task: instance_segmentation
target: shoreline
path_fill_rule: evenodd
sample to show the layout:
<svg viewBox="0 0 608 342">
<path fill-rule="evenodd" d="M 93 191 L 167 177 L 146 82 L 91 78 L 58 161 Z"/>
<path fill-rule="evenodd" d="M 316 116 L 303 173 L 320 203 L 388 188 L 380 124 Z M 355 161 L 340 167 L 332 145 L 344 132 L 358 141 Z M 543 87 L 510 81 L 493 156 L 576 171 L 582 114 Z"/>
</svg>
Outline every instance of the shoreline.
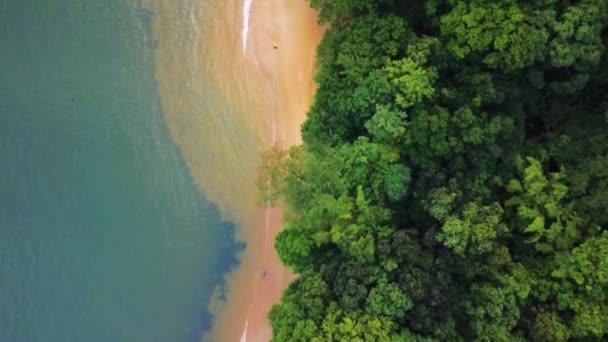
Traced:
<svg viewBox="0 0 608 342">
<path fill-rule="evenodd" d="M 314 82 L 316 48 L 324 30 L 318 25 L 316 12 L 310 8 L 308 1 L 291 2 L 287 3 L 279 0 L 254 0 L 250 9 L 247 47 L 243 53 L 249 68 L 259 76 L 259 84 L 264 90 L 269 99 L 270 113 L 261 115 L 270 115 L 271 125 L 266 149 L 275 144 L 283 148 L 301 143 L 300 127 L 306 118 L 316 86 Z M 227 299 L 217 316 L 214 337 L 219 341 L 268 342 L 272 335 L 267 315 L 272 306 L 280 301 L 280 297 L 294 277 L 291 271 L 282 264 L 274 248 L 274 238 L 282 228 L 282 213 L 279 207 L 257 208 L 251 210 L 250 220 L 242 227 L 247 247 L 242 256 L 242 264 L 227 278 L 228 288 Z M 265 224 L 261 235 L 259 222 Z"/>
<path fill-rule="evenodd" d="M 153 29 L 158 46 L 155 52 L 155 76 L 166 123 L 173 139 L 180 149 L 196 184 L 200 190 L 221 212 L 222 218 L 237 224 L 236 239 L 245 243 L 245 249 L 238 254 L 239 264 L 224 276 L 224 281 L 216 287 L 210 303 L 203 303 L 215 317 L 213 328 L 200 338 L 205 341 L 270 341 L 271 332 L 267 314 L 273 304 L 278 303 L 283 291 L 293 279 L 292 273 L 282 265 L 274 249 L 274 237 L 282 229 L 280 208 L 267 209 L 261 204 L 254 184 L 261 154 L 275 143 L 284 148 L 301 143 L 300 126 L 306 118 L 316 87 L 314 81 L 316 49 L 324 29 L 318 25 L 316 12 L 310 8 L 308 0 L 291 1 L 271 0 L 186 1 L 180 6 L 162 0 L 142 0 L 143 6 L 154 12 Z M 250 4 L 247 46 L 244 54 L 243 25 L 245 4 Z"/>
</svg>

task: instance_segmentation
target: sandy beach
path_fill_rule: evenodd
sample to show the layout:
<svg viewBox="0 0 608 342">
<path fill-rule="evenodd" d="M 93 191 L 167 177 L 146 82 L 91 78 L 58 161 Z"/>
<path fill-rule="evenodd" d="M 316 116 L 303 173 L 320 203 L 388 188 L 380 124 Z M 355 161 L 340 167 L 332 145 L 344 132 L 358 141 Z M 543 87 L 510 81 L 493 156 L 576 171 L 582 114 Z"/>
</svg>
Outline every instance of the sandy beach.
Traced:
<svg viewBox="0 0 608 342">
<path fill-rule="evenodd" d="M 179 146 L 192 175 L 204 195 L 216 205 L 226 220 L 238 224 L 237 238 L 245 242 L 246 247 L 239 257 L 239 266 L 226 276 L 225 289 L 218 288 L 209 308 L 216 316 L 213 329 L 202 340 L 217 342 L 250 341 L 270 341 L 271 333 L 267 315 L 273 304 L 277 303 L 293 276 L 281 263 L 274 249 L 274 238 L 281 228 L 281 208 L 265 208 L 259 201 L 255 181 L 261 154 L 273 145 L 287 147 L 301 142 L 300 127 L 306 117 L 314 91 L 315 53 L 323 31 L 317 23 L 316 12 L 310 9 L 308 0 L 253 0 L 249 11 L 247 37 L 247 48 L 243 49 L 244 0 L 185 1 L 179 4 L 162 0 L 143 0 L 146 7 L 154 13 L 154 34 L 159 47 L 156 51 L 156 77 L 167 124 L 175 143 Z"/>
<path fill-rule="evenodd" d="M 271 112 L 266 114 L 271 116 L 270 144 L 276 144 L 282 147 L 287 147 L 301 142 L 300 126 L 304 121 L 312 100 L 315 87 L 314 78 L 316 48 L 323 32 L 322 28 L 318 25 L 315 11 L 309 8 L 309 1 L 254 0 L 250 11 L 248 40 L 245 56 L 250 66 L 260 77 L 260 86 L 267 88 Z M 252 226 L 246 228 L 246 241 L 249 246 L 244 253 L 242 265 L 228 281 L 229 287 L 225 306 L 218 316 L 216 341 L 271 341 L 271 332 L 267 315 L 273 304 L 279 302 L 282 292 L 293 278 L 292 273 L 282 265 L 274 248 L 274 238 L 281 229 L 281 209 L 276 207 L 265 209 L 258 208 L 252 211 L 253 217 L 262 217 L 263 227 L 256 227 L 255 219 Z"/>
</svg>

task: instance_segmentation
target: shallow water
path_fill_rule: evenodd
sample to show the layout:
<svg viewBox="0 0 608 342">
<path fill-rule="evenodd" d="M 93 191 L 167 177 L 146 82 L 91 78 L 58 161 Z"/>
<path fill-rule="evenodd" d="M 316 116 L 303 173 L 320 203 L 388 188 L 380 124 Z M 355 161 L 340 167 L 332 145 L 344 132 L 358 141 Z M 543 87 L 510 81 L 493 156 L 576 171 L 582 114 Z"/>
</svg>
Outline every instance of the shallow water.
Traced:
<svg viewBox="0 0 608 342">
<path fill-rule="evenodd" d="M 250 180 L 233 178 L 239 171 L 225 172 L 232 165 L 255 165 L 256 135 L 232 122 L 237 111 L 223 101 L 227 90 L 209 73 L 188 81 L 187 75 L 198 75 L 194 65 L 207 65 L 210 69 L 231 61 L 210 58 L 208 63 L 184 64 L 184 55 L 204 59 L 205 44 L 196 31 L 209 11 L 192 11 L 188 1 L 161 1 L 181 14 L 165 22 L 168 31 L 180 35 L 171 41 L 177 52 L 161 62 L 185 65 L 182 71 L 169 75 L 155 70 L 155 47 L 164 44 L 162 37 L 153 36 L 152 23 L 160 23 L 164 13 L 142 9 L 136 0 L 0 0 L 0 166 L 0 297 L 0 342 L 197 341 L 213 322 L 207 306 L 224 273 L 233 266 L 239 247 L 234 238 L 234 224 L 226 223 L 209 197 L 224 207 Z M 198 189 L 202 179 L 211 184 L 203 196 Z M 173 141 L 192 148 L 179 150 Z M 160 101 L 158 94 L 175 101 Z M 224 69 L 233 78 L 236 71 Z"/>
<path fill-rule="evenodd" d="M 154 13 L 153 30 L 157 43 L 156 56 L 156 75 L 162 106 L 171 135 L 182 152 L 195 181 L 203 193 L 219 207 L 223 216 L 235 221 L 238 225 L 237 234 L 240 240 L 247 241 L 248 247 L 244 252 L 238 269 L 227 277 L 227 300 L 215 300 L 210 303 L 211 310 L 219 315 L 211 334 L 205 336 L 204 341 L 236 341 L 242 332 L 249 309 L 257 297 L 255 290 L 268 248 L 272 241 L 262 203 L 258 200 L 255 182 L 260 155 L 272 142 L 275 110 L 268 82 L 263 76 L 255 58 L 245 51 L 244 27 L 247 17 L 247 0 L 178 0 L 174 1 L 156 0 L 144 0 L 144 5 Z M 262 321 L 266 313 L 257 313 Z M 249 33 L 257 28 L 254 22 Z"/>
<path fill-rule="evenodd" d="M 195 180 L 205 194 L 218 205 L 224 215 L 239 222 L 249 221 L 247 217 L 253 197 L 255 174 L 261 151 L 267 147 L 271 123 L 265 112 L 269 108 L 266 88 L 261 87 L 259 78 L 242 52 L 242 0 L 144 0 L 144 5 L 154 13 L 153 30 L 157 44 L 156 55 L 156 76 L 163 108 L 168 126 L 174 140 L 180 148 Z"/>
</svg>

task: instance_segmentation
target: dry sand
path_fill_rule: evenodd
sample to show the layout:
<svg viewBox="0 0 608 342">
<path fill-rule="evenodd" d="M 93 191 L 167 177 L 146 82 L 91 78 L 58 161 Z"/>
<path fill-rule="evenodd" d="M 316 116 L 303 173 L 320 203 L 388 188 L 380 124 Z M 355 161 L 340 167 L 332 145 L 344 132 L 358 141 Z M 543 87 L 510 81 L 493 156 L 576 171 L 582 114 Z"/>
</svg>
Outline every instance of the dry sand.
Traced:
<svg viewBox="0 0 608 342">
<path fill-rule="evenodd" d="M 250 15 L 248 41 L 245 57 L 253 70 L 259 74 L 260 87 L 265 87 L 269 97 L 271 112 L 263 114 L 271 116 L 272 125 L 269 141 L 284 148 L 301 142 L 300 126 L 305 120 L 315 89 L 314 77 L 316 48 L 324 30 L 317 24 L 316 12 L 309 8 L 309 2 L 304 0 L 253 0 Z M 249 219 L 244 228 L 247 247 L 243 255 L 241 267 L 228 278 L 227 300 L 218 315 L 212 340 L 229 342 L 233 341 L 266 342 L 271 340 L 271 331 L 267 315 L 273 304 L 279 302 L 282 292 L 293 278 L 292 273 L 282 265 L 274 248 L 274 238 L 281 229 L 281 210 L 277 208 L 252 208 Z"/>
</svg>

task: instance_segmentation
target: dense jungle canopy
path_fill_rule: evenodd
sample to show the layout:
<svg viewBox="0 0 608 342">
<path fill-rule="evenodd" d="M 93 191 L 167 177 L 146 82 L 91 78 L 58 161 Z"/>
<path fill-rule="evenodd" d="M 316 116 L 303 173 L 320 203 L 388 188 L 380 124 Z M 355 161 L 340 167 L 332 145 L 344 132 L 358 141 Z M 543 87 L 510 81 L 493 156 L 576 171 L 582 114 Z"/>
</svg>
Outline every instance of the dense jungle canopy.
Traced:
<svg viewBox="0 0 608 342">
<path fill-rule="evenodd" d="M 608 6 L 608 0 L 310 0 L 328 29 L 318 49 L 317 93 L 302 131 L 305 144 L 286 151 L 274 149 L 266 153 L 259 186 L 265 199 L 282 201 L 286 208 L 284 228 L 274 243 L 283 262 L 299 274 L 270 314 L 274 341 L 532 341 L 599 340 L 608 336 Z"/>
</svg>

